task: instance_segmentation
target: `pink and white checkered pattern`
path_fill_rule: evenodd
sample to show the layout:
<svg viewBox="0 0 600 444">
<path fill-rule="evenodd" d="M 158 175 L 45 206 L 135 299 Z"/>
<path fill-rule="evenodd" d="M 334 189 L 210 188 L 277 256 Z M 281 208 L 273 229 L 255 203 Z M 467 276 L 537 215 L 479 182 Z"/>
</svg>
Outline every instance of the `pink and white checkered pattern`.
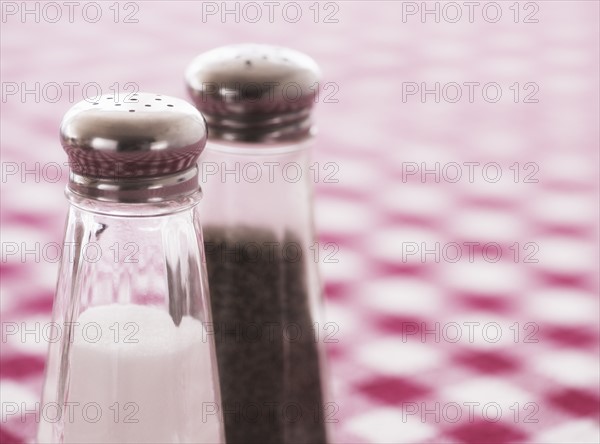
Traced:
<svg viewBox="0 0 600 444">
<path fill-rule="evenodd" d="M 320 241 L 338 243 L 337 263 L 322 263 L 326 292 L 326 319 L 339 325 L 334 341 L 327 344 L 333 397 L 339 408 L 335 415 L 334 440 L 340 443 L 600 443 L 598 261 L 598 104 L 598 2 L 536 1 L 538 23 L 523 23 L 523 16 L 534 10 L 522 1 L 520 23 L 514 23 L 510 2 L 499 2 L 504 19 L 492 24 L 475 15 L 474 22 L 420 21 L 418 14 L 402 21 L 402 10 L 411 2 L 337 2 L 339 23 L 314 23 L 310 3 L 301 3 L 304 18 L 293 24 L 276 15 L 273 23 L 221 23 L 217 16 L 202 20 L 202 2 L 138 2 L 137 24 L 113 23 L 109 3 L 102 3 L 107 18 L 91 24 L 76 18 L 75 23 L 23 23 L 11 16 L 2 25 L 2 85 L 13 82 L 20 88 L 53 82 L 63 85 L 59 102 L 3 94 L 2 113 L 2 332 L 0 371 L 2 412 L 1 443 L 31 442 L 36 430 L 35 414 L 5 415 L 8 404 L 33 409 L 39 399 L 47 345 L 34 336 L 6 335 L 8 325 L 33 327 L 49 320 L 57 268 L 42 246 L 61 241 L 66 205 L 62 192 L 67 177 L 65 166 L 59 178 L 50 163 L 67 162 L 56 135 L 61 116 L 71 104 L 65 82 L 97 82 L 106 94 L 114 83 L 136 82 L 141 90 L 184 97 L 183 70 L 196 54 L 216 46 L 245 40 L 290 46 L 312 55 L 324 69 L 325 81 L 337 83 L 336 103 L 318 103 L 316 117 L 320 128 L 315 156 L 324 173 L 316 187 L 316 213 Z M 491 104 L 476 95 L 474 102 L 420 101 L 417 94 L 402 101 L 403 82 L 499 83 L 503 99 Z M 538 103 L 523 103 L 526 82 L 536 82 Z M 422 245 L 441 245 L 441 256 L 409 254 Z M 337 184 L 324 181 L 327 161 L 338 165 Z M 483 179 L 481 167 L 496 162 L 503 176 L 493 183 L 494 169 Z M 447 174 L 422 176 L 422 166 L 432 169 L 438 161 Z M 6 255 L 8 244 L 40 253 Z M 465 162 L 480 162 L 471 182 Z M 481 248 L 492 243 L 504 253 L 496 263 L 494 250 Z M 514 103 L 512 85 L 519 81 L 520 103 Z M 463 178 L 454 182 L 454 164 L 462 165 Z M 468 242 L 475 242 L 472 262 L 466 254 Z M 454 262 L 456 244 L 464 248 L 462 258 Z M 74 101 L 81 99 L 81 89 L 75 89 Z"/>
</svg>

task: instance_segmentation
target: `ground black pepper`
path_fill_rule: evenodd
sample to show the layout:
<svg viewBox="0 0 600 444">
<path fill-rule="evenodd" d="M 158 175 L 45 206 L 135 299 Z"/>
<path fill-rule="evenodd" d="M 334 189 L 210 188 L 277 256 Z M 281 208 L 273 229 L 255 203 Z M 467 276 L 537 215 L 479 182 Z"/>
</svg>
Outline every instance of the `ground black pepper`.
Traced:
<svg viewBox="0 0 600 444">
<path fill-rule="evenodd" d="M 300 259 L 296 253 L 301 244 L 290 232 L 279 238 L 273 233 L 266 230 L 244 227 L 225 228 L 205 227 L 204 237 L 221 392 L 227 444 L 257 443 L 268 444 L 321 444 L 326 442 L 318 348 L 310 309 L 305 261 L 306 250 Z M 285 245 L 293 245 L 286 254 Z"/>
</svg>

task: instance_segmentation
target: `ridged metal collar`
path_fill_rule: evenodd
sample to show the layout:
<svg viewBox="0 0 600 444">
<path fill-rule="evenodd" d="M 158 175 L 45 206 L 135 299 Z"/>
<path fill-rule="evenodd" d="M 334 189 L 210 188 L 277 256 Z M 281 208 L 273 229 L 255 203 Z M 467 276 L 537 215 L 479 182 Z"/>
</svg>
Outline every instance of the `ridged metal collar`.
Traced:
<svg viewBox="0 0 600 444">
<path fill-rule="evenodd" d="M 188 91 L 196 106 L 206 118 L 211 139 L 260 143 L 273 143 L 299 141 L 309 136 L 311 131 L 311 111 L 318 93 L 321 74 L 315 61 L 303 53 L 287 48 L 255 44 L 242 44 L 221 47 L 199 55 L 188 67 L 185 74 Z"/>
<path fill-rule="evenodd" d="M 82 101 L 72 107 L 64 116 L 60 130 L 61 143 L 69 158 L 71 170 L 69 187 L 74 193 L 99 200 L 118 202 L 157 202 L 196 192 L 199 189 L 196 162 L 206 143 L 207 137 L 206 125 L 202 116 L 192 105 L 180 99 L 149 93 L 121 93 L 116 95 L 106 94 L 95 102 Z"/>
</svg>

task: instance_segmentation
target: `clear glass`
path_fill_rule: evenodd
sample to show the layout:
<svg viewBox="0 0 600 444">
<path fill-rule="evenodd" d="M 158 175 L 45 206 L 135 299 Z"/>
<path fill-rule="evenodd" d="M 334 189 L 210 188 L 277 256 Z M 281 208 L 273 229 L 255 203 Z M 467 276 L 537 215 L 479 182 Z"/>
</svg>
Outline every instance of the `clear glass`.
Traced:
<svg viewBox="0 0 600 444">
<path fill-rule="evenodd" d="M 66 190 L 70 205 L 51 325 L 46 335 L 50 343 L 38 434 L 39 443 L 223 443 L 223 424 L 219 416 L 220 397 L 213 336 L 207 327 L 212 324 L 198 206 L 200 193 L 173 201 L 151 204 L 122 204 L 101 202 L 80 197 Z"/>
<path fill-rule="evenodd" d="M 210 142 L 200 160 L 201 182 L 206 195 L 201 204 L 204 217 L 204 237 L 222 396 L 226 439 L 228 444 L 247 443 L 267 443 L 279 444 L 328 442 L 327 423 L 334 407 L 326 402 L 324 376 L 323 326 L 320 319 L 322 292 L 316 262 L 312 207 L 312 191 L 313 173 L 309 166 L 311 140 L 301 144 L 270 146 Z"/>
</svg>

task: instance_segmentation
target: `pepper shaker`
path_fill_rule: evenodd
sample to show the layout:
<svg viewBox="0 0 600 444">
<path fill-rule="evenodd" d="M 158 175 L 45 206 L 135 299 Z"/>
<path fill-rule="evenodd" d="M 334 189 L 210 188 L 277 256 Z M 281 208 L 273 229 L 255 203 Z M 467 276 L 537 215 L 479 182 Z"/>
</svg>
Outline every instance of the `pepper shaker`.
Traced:
<svg viewBox="0 0 600 444">
<path fill-rule="evenodd" d="M 54 339 L 50 341 L 38 437 L 39 443 L 206 443 L 223 442 L 223 425 L 217 414 L 220 401 L 214 342 L 206 327 L 211 319 L 198 206 L 201 197 L 196 162 L 206 143 L 207 133 L 203 117 L 193 106 L 180 99 L 148 93 L 104 95 L 95 103 L 81 101 L 64 115 L 59 136 L 71 163 L 66 195 L 70 203 L 53 313 Z"/>
<path fill-rule="evenodd" d="M 185 73 L 188 91 L 196 106 L 205 116 L 209 130 L 209 141 L 201 162 L 201 182 L 207 194 L 201 205 L 205 216 L 205 246 L 222 398 L 226 440 L 229 444 L 246 443 L 327 443 L 327 421 L 334 412 L 334 404 L 326 402 L 322 340 L 321 307 L 321 290 L 314 253 L 312 189 L 309 155 L 313 132 L 311 110 L 317 98 L 320 74 L 317 64 L 307 55 L 290 49 L 257 44 L 242 44 L 222 47 L 202 54 L 192 61 Z"/>
</svg>

